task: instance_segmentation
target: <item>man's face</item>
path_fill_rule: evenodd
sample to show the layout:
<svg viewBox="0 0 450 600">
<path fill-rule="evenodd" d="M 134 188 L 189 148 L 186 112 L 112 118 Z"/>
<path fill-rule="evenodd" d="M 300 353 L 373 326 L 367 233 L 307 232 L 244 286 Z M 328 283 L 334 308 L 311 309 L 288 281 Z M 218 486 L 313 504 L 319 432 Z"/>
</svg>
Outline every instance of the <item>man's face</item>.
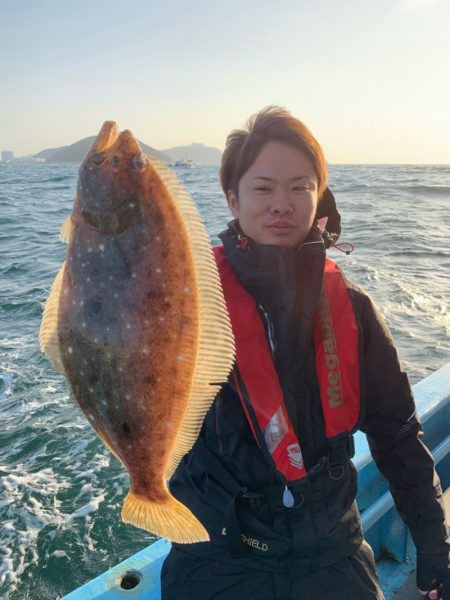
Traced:
<svg viewBox="0 0 450 600">
<path fill-rule="evenodd" d="M 318 202 L 317 188 L 318 184 L 317 175 L 309 158 L 299 149 L 292 145 L 278 141 L 269 141 L 262 149 L 254 162 L 240 180 L 238 189 L 239 201 L 232 191 L 228 192 L 229 205 L 233 215 L 237 218 L 244 233 L 258 243 L 288 247 L 296 247 L 306 238 L 313 224 Z"/>
</svg>

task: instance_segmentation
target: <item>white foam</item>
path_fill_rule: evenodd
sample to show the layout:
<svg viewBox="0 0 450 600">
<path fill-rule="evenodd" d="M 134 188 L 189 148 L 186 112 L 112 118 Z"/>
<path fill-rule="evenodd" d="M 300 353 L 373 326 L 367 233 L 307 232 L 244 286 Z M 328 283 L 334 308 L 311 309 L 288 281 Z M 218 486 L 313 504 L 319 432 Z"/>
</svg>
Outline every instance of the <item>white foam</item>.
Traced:
<svg viewBox="0 0 450 600">
<path fill-rule="evenodd" d="M 80 479 L 89 478 L 94 480 L 98 479 L 97 478 L 94 472 L 90 471 L 81 471 L 74 476 L 75 479 Z"/>
<path fill-rule="evenodd" d="M 12 395 L 13 391 L 13 374 L 7 371 L 3 371 L 5 372 L 0 373 L 0 399 L 5 398 Z M 2 386 L 4 390 L 1 390 Z"/>
<path fill-rule="evenodd" d="M 12 559 L 12 550 L 8 548 L 5 548 L 5 554 L 0 565 L 0 588 L 5 585 L 13 583 L 15 579 L 14 563 Z"/>
<path fill-rule="evenodd" d="M 56 387 L 50 385 L 45 388 L 43 388 L 43 392 L 54 393 L 58 391 Z"/>
<path fill-rule="evenodd" d="M 51 491 L 56 496 L 57 492 L 68 485 L 56 480 L 55 475 L 50 468 L 34 473 L 27 473 L 23 465 L 19 465 L 4 476 L 0 478 L 0 489 L 3 505 L 8 504 L 8 514 L 11 518 L 1 524 L 2 546 L 0 551 L 2 555 L 0 567 L 0 589 L 7 585 L 9 592 L 13 592 L 26 568 L 38 562 L 38 554 L 36 549 L 39 532 L 46 526 L 51 525 L 57 528 L 63 523 L 64 518 L 59 511 L 59 504 L 56 500 L 52 506 L 45 506 L 40 499 L 42 490 Z M 0 470 L 7 471 L 4 467 L 0 466 Z"/>
<path fill-rule="evenodd" d="M 101 502 L 103 502 L 105 498 L 105 494 L 100 494 L 98 497 L 92 500 L 87 504 L 75 511 L 72 516 L 74 518 L 85 517 L 91 513 L 97 511 Z"/>
<path fill-rule="evenodd" d="M 46 538 L 53 540 L 65 530 L 72 528 L 74 521 L 81 522 L 83 544 L 86 549 L 94 551 L 96 547 L 90 533 L 95 522 L 92 517 L 106 497 L 101 481 L 97 486 L 98 473 L 109 466 L 109 452 L 103 450 L 92 455 L 89 451 L 89 446 L 95 439 L 90 433 L 87 439 L 80 439 L 70 450 L 68 457 L 72 459 L 66 463 L 72 474 L 55 472 L 50 466 L 33 473 L 27 471 L 27 466 L 21 464 L 12 469 L 0 464 L 0 472 L 6 473 L 0 480 L 0 508 L 5 507 L 1 514 L 9 517 L 0 524 L 0 598 L 7 600 L 5 593 L 12 594 L 25 574 L 32 573 L 31 567 L 42 561 L 37 552 L 38 537 L 44 528 Z M 60 499 L 62 491 L 72 487 L 79 488 L 78 494 L 69 506 Z M 74 450 L 82 452 L 82 464 L 92 468 L 81 472 L 79 462 L 74 459 Z M 66 551 L 60 547 L 47 556 L 58 558 L 67 557 Z M 114 489 L 122 496 L 124 486 L 114 480 Z M 82 495 L 85 501 L 80 508 L 68 513 L 67 509 L 75 509 Z M 62 462 L 58 460 L 55 467 L 59 469 Z M 121 473 L 120 479 L 125 478 L 127 474 Z"/>
<path fill-rule="evenodd" d="M 93 492 L 93 484 L 91 483 L 87 483 L 83 485 L 80 491 L 76 497 L 74 501 L 74 503 L 78 502 L 82 496 L 88 493 Z"/>
</svg>

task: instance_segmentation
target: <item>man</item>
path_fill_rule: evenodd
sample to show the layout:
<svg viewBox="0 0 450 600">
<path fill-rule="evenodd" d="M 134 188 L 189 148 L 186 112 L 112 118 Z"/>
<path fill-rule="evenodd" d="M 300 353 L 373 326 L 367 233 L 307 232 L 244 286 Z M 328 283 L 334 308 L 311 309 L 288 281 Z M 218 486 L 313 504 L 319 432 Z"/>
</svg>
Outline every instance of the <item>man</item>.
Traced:
<svg viewBox="0 0 450 600">
<path fill-rule="evenodd" d="M 236 366 L 207 416 L 197 443 L 180 465 L 171 481 L 171 492 L 192 510 L 210 533 L 211 542 L 182 546 L 174 544 L 162 570 L 162 599 L 199 599 L 381 600 L 383 595 L 376 575 L 372 551 L 363 538 L 356 502 L 356 472 L 350 460 L 353 454 L 352 433 L 359 428 L 366 432 L 375 462 L 387 478 L 399 512 L 409 526 L 418 551 L 418 584 L 429 598 L 450 598 L 448 575 L 449 545 L 439 482 L 431 456 L 420 441 L 421 433 L 409 384 L 399 364 L 393 341 L 377 309 L 361 289 L 347 281 L 333 262 L 325 258 L 325 250 L 340 237 L 340 217 L 327 183 L 326 163 L 320 145 L 305 126 L 282 108 L 269 107 L 249 120 L 248 129 L 231 132 L 222 160 L 221 182 L 235 220 L 221 236 L 223 247 L 214 250 L 236 341 Z M 318 217 L 327 217 L 325 232 L 317 228 Z"/>
</svg>

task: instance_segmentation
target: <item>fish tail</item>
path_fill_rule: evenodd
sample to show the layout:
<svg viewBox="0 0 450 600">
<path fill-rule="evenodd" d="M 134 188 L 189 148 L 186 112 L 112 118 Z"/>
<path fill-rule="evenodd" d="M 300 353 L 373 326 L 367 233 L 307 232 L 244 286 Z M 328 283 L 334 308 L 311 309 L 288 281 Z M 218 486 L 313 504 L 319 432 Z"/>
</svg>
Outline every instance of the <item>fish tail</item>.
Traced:
<svg viewBox="0 0 450 600">
<path fill-rule="evenodd" d="M 187 507 L 182 504 L 167 492 L 165 498 L 161 501 L 155 502 L 129 491 L 125 499 L 121 515 L 123 522 L 129 523 L 176 543 L 192 543 L 209 541 L 208 532 Z"/>
</svg>

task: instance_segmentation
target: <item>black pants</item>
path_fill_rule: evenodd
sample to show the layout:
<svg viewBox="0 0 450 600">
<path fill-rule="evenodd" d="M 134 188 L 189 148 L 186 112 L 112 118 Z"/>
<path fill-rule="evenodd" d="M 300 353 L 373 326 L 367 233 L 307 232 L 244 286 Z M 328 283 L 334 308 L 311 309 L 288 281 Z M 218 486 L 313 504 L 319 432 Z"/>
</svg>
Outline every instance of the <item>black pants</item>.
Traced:
<svg viewBox="0 0 450 600">
<path fill-rule="evenodd" d="M 375 570 L 374 556 L 369 545 L 364 541 L 357 551 L 351 556 L 332 565 L 312 571 L 307 574 L 302 573 L 298 576 L 254 570 L 224 563 L 206 558 L 193 556 L 181 550 L 173 548 L 164 562 L 161 577 L 162 600 L 380 600 L 384 599 Z"/>
</svg>

